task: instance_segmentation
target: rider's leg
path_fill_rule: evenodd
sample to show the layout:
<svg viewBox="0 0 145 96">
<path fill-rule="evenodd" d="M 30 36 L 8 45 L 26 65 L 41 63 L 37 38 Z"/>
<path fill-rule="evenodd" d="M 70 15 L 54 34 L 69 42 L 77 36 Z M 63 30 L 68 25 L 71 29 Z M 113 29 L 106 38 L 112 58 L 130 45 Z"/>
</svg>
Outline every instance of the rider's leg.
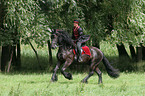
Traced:
<svg viewBox="0 0 145 96">
<path fill-rule="evenodd" d="M 81 62 L 83 61 L 81 55 L 82 54 L 81 51 L 81 43 L 79 42 L 77 42 L 77 49 L 79 56 L 79 57 L 78 61 Z"/>
</svg>

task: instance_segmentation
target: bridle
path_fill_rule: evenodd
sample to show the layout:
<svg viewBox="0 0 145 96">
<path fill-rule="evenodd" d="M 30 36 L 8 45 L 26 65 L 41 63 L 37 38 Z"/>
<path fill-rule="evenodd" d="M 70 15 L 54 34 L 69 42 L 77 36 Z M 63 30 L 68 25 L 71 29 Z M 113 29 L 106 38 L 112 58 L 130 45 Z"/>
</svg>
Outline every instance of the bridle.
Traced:
<svg viewBox="0 0 145 96">
<path fill-rule="evenodd" d="M 58 44 L 58 40 L 59 36 L 64 36 L 65 38 L 65 35 L 63 33 L 55 32 L 51 35 L 55 37 L 54 38 L 58 39 L 54 41 L 56 42 L 54 42 L 52 43 L 56 46 L 55 47 L 57 46 L 58 47 L 63 47 L 65 45 L 61 44 L 62 45 Z M 76 46 L 74 43 L 73 46 Z M 73 42 L 75 41 L 74 39 Z"/>
</svg>

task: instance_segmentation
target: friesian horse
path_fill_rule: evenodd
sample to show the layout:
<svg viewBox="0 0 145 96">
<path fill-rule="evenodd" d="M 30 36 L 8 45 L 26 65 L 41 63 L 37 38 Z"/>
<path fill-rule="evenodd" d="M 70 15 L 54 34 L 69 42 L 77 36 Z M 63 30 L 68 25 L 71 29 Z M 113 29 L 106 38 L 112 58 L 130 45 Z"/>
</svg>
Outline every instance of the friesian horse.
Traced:
<svg viewBox="0 0 145 96">
<path fill-rule="evenodd" d="M 54 82 L 58 80 L 56 73 L 57 71 L 60 67 L 60 65 L 64 64 L 63 65 L 61 69 L 61 73 L 65 76 L 64 77 L 70 80 L 72 79 L 72 74 L 68 72 L 65 71 L 68 66 L 70 66 L 75 59 L 75 55 L 73 51 L 74 47 L 75 49 L 75 44 L 73 40 L 72 40 L 67 32 L 63 31 L 55 31 L 57 32 L 52 32 L 51 38 L 52 42 L 51 41 L 51 46 L 54 50 L 56 47 L 60 47 L 58 48 L 57 59 L 57 64 L 53 72 L 51 79 L 52 82 Z M 89 47 L 91 54 L 91 56 L 89 56 L 85 54 L 82 55 L 83 62 L 87 62 L 90 66 L 89 70 L 90 70 L 89 74 L 82 80 L 83 83 L 87 83 L 87 81 L 94 73 L 95 71 L 98 75 L 99 79 L 98 84 L 102 83 L 102 74 L 99 68 L 98 67 L 99 63 L 102 61 L 103 61 L 103 65 L 104 64 L 108 74 L 110 77 L 115 78 L 119 77 L 119 73 L 118 69 L 113 68 L 101 50 L 95 47 Z"/>
</svg>

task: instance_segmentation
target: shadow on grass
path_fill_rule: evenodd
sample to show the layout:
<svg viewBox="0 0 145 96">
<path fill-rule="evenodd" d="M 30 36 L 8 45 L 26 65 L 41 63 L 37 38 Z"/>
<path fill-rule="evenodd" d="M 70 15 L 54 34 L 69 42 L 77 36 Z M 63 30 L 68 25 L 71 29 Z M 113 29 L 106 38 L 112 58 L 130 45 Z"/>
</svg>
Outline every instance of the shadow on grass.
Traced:
<svg viewBox="0 0 145 96">
<path fill-rule="evenodd" d="M 98 84 L 98 82 L 90 82 L 86 83 L 82 83 L 81 80 L 77 82 L 75 80 L 73 83 L 73 79 L 72 81 L 61 81 L 63 82 L 59 81 L 58 83 L 61 84 L 74 84 L 78 83 L 82 84 L 95 85 L 101 85 L 103 84 Z M 97 79 L 95 80 L 97 81 Z M 83 78 L 82 77 L 82 79 L 83 79 Z"/>
<path fill-rule="evenodd" d="M 18 74 L 16 73 L 20 74 L 37 73 L 37 74 L 46 73 L 52 73 L 57 63 L 57 61 L 56 57 L 53 57 L 53 63 L 52 65 L 49 61 L 49 57 L 47 56 L 41 56 L 41 55 L 39 56 L 40 64 L 40 65 L 39 65 L 37 60 L 35 56 L 23 55 L 21 57 L 21 69 L 20 69 L 17 71 L 13 69 L 13 68 L 12 66 L 10 74 L 14 74 L 12 73 Z M 137 67 L 137 63 L 131 62 L 133 61 L 126 60 L 126 58 L 121 58 L 120 61 L 118 57 L 112 57 L 106 56 L 107 58 L 110 62 L 110 63 L 113 67 L 118 69 L 122 72 L 129 72 L 136 71 Z M 82 73 L 87 72 L 88 74 L 90 66 L 85 64 L 80 64 L 74 63 L 76 64 L 73 64 L 68 67 L 66 71 L 68 71 L 72 73 Z M 102 72 L 106 72 L 106 70 L 103 63 L 101 62 L 98 67 L 99 67 L 99 68 Z M 141 68 L 143 66 L 145 69 L 145 65 L 143 62 L 141 67 L 140 65 Z M 58 70 L 58 73 L 60 73 L 60 70 Z M 144 69 L 143 71 L 145 71 Z M 41 69 L 40 67 L 41 66 Z"/>
</svg>

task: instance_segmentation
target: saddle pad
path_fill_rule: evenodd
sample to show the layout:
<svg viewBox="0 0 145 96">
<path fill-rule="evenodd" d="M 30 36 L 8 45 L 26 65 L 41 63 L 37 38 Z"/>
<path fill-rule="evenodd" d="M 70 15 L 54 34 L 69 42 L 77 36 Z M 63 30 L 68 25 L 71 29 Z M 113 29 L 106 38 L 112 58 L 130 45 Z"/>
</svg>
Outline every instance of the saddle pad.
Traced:
<svg viewBox="0 0 145 96">
<path fill-rule="evenodd" d="M 91 56 L 91 54 L 90 50 L 88 46 L 83 46 L 82 49 L 83 49 L 82 54 L 85 54 Z M 73 53 L 76 54 L 75 49 L 73 49 Z"/>
</svg>

